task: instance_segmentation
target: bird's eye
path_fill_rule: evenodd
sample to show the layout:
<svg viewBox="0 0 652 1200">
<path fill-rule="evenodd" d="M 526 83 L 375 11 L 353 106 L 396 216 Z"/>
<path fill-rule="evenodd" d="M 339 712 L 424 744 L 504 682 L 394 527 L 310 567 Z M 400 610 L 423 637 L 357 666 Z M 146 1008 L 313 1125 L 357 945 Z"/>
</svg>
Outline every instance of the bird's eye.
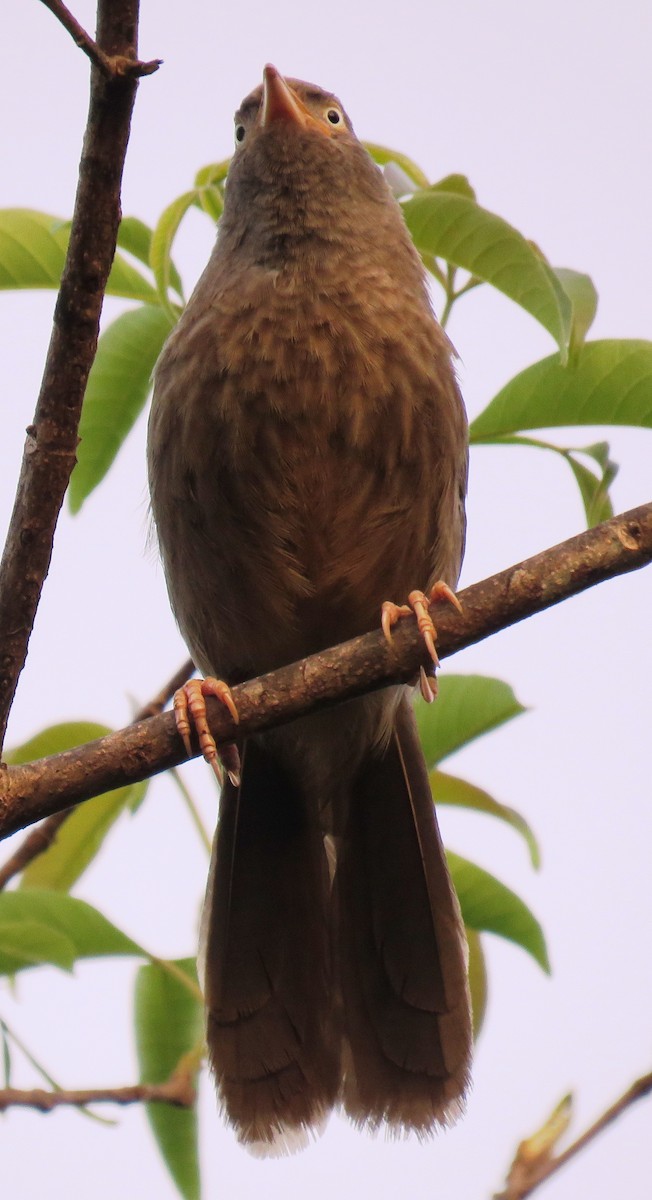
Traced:
<svg viewBox="0 0 652 1200">
<path fill-rule="evenodd" d="M 238 124 L 235 128 L 235 139 L 237 143 L 242 143 L 245 137 L 246 132 L 245 128 L 243 124 Z"/>
<path fill-rule="evenodd" d="M 335 126 L 340 124 L 342 120 L 342 114 L 337 108 L 332 107 L 327 110 L 326 115 L 327 119 L 331 124 Z"/>
</svg>

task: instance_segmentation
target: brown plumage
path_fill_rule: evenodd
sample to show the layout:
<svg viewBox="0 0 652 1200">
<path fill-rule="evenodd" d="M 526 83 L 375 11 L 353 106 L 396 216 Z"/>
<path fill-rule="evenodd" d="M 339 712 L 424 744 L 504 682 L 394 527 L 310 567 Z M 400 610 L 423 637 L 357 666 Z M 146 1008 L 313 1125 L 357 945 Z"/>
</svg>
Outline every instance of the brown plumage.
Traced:
<svg viewBox="0 0 652 1200">
<path fill-rule="evenodd" d="M 149 439 L 151 498 L 172 606 L 199 669 L 235 684 L 375 627 L 385 599 L 403 603 L 412 589 L 457 582 L 463 550 L 467 454 L 466 419 L 451 363 L 451 347 L 433 316 L 421 266 L 396 203 L 334 95 L 266 68 L 265 79 L 236 113 L 236 150 L 228 178 L 224 213 L 213 255 L 157 366 Z M 225 784 L 205 915 L 205 984 L 209 1054 L 223 1105 L 242 1142 L 270 1151 L 296 1146 L 340 1102 L 356 1124 L 426 1133 L 456 1116 L 468 1081 L 471 1039 L 463 928 L 441 847 L 428 781 L 406 689 L 395 687 L 244 741 L 240 786 Z"/>
</svg>

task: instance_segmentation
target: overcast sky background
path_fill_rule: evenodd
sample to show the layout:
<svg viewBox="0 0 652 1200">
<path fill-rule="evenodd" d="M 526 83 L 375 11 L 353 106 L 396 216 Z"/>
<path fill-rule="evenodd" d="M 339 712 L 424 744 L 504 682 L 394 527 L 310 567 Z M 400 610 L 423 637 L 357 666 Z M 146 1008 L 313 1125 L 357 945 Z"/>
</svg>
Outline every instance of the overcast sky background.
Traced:
<svg viewBox="0 0 652 1200">
<path fill-rule="evenodd" d="M 524 897 L 544 924 L 554 971 L 550 981 L 521 950 L 489 937 L 490 1003 L 466 1117 L 455 1129 L 427 1144 L 370 1140 L 335 1119 L 319 1144 L 294 1159 L 262 1163 L 246 1156 L 219 1122 L 209 1084 L 202 1090 L 201 1127 L 205 1195 L 240 1200 L 371 1195 L 377 1200 L 484 1200 L 499 1188 L 517 1141 L 534 1130 L 566 1090 L 576 1091 L 576 1134 L 652 1064 L 650 718 L 652 571 L 604 585 L 458 656 L 445 670 L 494 674 L 508 680 L 532 711 L 451 761 L 450 767 L 525 813 L 541 839 L 544 868 L 536 876 L 515 833 L 480 816 L 441 812 L 447 844 L 482 864 Z M 360 136 L 410 153 L 433 180 L 455 171 L 468 174 L 482 202 L 536 241 L 554 264 L 589 271 L 601 295 L 594 337 L 651 337 L 650 155 L 652 11 L 645 0 L 607 7 L 582 0 L 406 1 L 220 4 L 143 0 L 140 55 L 165 59 L 160 72 L 140 85 L 124 187 L 124 211 L 153 223 L 166 203 L 190 186 L 197 168 L 232 152 L 232 112 L 271 60 L 283 71 L 332 88 L 342 99 Z M 167 679 L 184 657 L 154 554 L 147 552 L 143 419 L 108 479 L 75 520 L 62 514 L 51 569 L 12 717 L 9 744 L 15 744 L 52 721 L 81 717 L 118 726 Z M 3 12 L 1 205 L 26 205 L 66 217 L 71 213 L 87 102 L 87 61 L 42 5 L 24 0 Z M 136 818 L 124 817 L 77 891 L 154 952 L 167 956 L 191 954 L 207 862 L 170 783 L 159 780 Z M 75 1087 L 129 1083 L 137 1075 L 129 1024 L 132 964 L 83 963 L 72 978 L 53 970 L 26 971 L 0 998 L 0 1012 L 62 1084 Z M 11 1112 L 0 1124 L 0 1170 L 8 1199 L 176 1195 L 136 1108 L 118 1114 L 117 1132 L 70 1113 Z M 462 583 L 470 583 L 581 530 L 584 515 L 571 475 L 555 457 L 525 450 L 478 448 L 472 454 L 467 554 Z M 512 374 L 555 349 L 547 333 L 508 300 L 483 287 L 461 302 L 448 329 L 461 355 L 460 376 L 470 415 L 477 413 Z M 0 517 L 8 520 L 26 427 L 32 415 L 50 330 L 53 294 L 0 295 L 0 352 L 3 364 Z M 540 1193 L 561 1200 L 649 1197 L 650 1101 L 635 1108 Z M 612 491 L 617 512 L 650 500 L 652 434 L 624 429 L 608 434 L 621 471 Z M 176 257 L 188 286 L 196 279 L 213 242 L 210 226 L 198 213 L 184 227 Z M 207 770 L 196 764 L 186 774 L 210 824 L 216 796 Z M 595 432 L 580 429 L 560 437 L 577 446 L 596 440 Z M 75 15 L 92 28 L 94 4 L 75 0 Z"/>
</svg>

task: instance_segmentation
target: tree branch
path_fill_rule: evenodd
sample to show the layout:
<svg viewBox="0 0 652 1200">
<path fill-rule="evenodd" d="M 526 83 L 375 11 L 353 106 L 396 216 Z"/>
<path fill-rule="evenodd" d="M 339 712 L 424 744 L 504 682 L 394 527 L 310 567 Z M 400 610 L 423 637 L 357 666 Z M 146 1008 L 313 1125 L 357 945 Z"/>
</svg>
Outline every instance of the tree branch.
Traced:
<svg viewBox="0 0 652 1200">
<path fill-rule="evenodd" d="M 443 659 L 492 634 L 607 579 L 641 567 L 652 561 L 652 503 L 621 515 L 465 590 L 459 595 L 464 607 L 463 616 L 437 605 L 438 651 Z M 233 688 L 241 723 L 236 727 L 222 704 L 208 698 L 209 724 L 219 745 L 303 715 L 393 683 L 412 681 L 420 666 L 430 662 L 413 619 L 398 624 L 391 647 L 377 631 Z M 186 755 L 171 713 L 165 713 L 79 748 L 32 763 L 6 768 L 0 783 L 0 837 L 4 837 L 47 816 L 120 785 L 141 780 L 185 761 Z"/>
<path fill-rule="evenodd" d="M 154 73 L 161 64 L 161 60 L 141 61 L 136 58 L 121 54 L 110 55 L 104 52 L 96 42 L 87 33 L 61 0 L 41 0 L 71 36 L 76 44 L 89 58 L 94 65 L 108 78 L 127 75 L 138 77 Z"/>
<path fill-rule="evenodd" d="M 0 892 L 4 889 L 11 879 L 22 872 L 35 858 L 46 852 L 55 841 L 61 827 L 75 810 L 74 807 L 64 809 L 53 814 L 34 828 L 0 868 Z"/>
<path fill-rule="evenodd" d="M 0 868 L 0 892 L 4 889 L 9 881 L 20 873 L 37 857 L 44 853 L 56 840 L 60 828 L 74 811 L 74 808 L 67 808 L 52 815 L 34 828 Z M 161 713 L 175 692 L 195 671 L 195 664 L 189 658 L 175 673 L 152 699 L 138 711 L 134 718 L 134 723 L 145 720 Z"/>
<path fill-rule="evenodd" d="M 0 571 L 0 748 L 19 675 L 23 668 L 42 587 L 49 568 L 55 527 L 76 456 L 79 417 L 86 385 L 96 349 L 104 291 L 114 255 L 120 216 L 120 188 L 138 79 L 131 74 L 107 76 L 95 65 L 91 72 L 90 102 L 69 244 L 53 321 L 53 329 L 33 423 L 29 426 L 17 492 Z M 99 0 L 97 44 L 103 55 L 136 61 L 138 0 Z"/>
<path fill-rule="evenodd" d="M 161 1084 L 142 1084 L 113 1088 L 62 1090 L 49 1091 L 39 1088 L 25 1090 L 8 1087 L 0 1090 L 0 1113 L 11 1107 L 33 1108 L 43 1113 L 51 1112 L 56 1108 L 64 1106 L 84 1107 L 91 1104 L 108 1102 L 123 1106 L 138 1103 L 162 1102 L 176 1107 L 191 1108 L 195 1102 L 196 1090 L 188 1073 L 176 1073 L 167 1081 Z"/>
<path fill-rule="evenodd" d="M 527 1150 L 528 1142 L 521 1143 L 507 1178 L 507 1185 L 504 1191 L 494 1196 L 494 1200 L 526 1200 L 535 1190 L 588 1145 L 612 1123 L 637 1101 L 646 1097 L 652 1092 L 652 1072 L 634 1082 L 613 1105 L 608 1108 L 589 1128 L 559 1155 L 550 1158 L 548 1153 L 528 1155 Z"/>
</svg>

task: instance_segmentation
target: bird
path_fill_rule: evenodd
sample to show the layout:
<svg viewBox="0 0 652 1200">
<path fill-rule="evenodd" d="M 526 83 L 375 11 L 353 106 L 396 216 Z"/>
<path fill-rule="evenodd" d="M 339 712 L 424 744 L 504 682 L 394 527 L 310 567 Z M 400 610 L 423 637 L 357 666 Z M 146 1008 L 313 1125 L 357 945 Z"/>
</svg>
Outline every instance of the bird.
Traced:
<svg viewBox="0 0 652 1200">
<path fill-rule="evenodd" d="M 219 768 L 205 720 L 205 695 L 216 693 L 238 719 L 230 687 L 382 625 L 387 635 L 404 612 L 414 611 L 435 658 L 429 599 L 454 596 L 464 550 L 468 431 L 451 344 L 435 318 L 422 262 L 410 239 L 399 204 L 334 94 L 265 66 L 262 80 L 235 113 L 235 145 L 215 247 L 206 268 L 157 362 L 148 432 L 148 470 L 152 512 L 172 609 L 202 679 L 192 681 L 175 697 L 178 725 L 189 749 L 188 725 L 195 724 L 205 756 Z M 419 744 L 409 686 L 398 684 L 240 740 L 223 756 L 225 772 L 202 925 L 202 966 L 208 1054 L 222 1110 L 241 1143 L 255 1154 L 274 1155 L 299 1149 L 322 1131 L 333 1109 L 342 1110 L 359 1129 L 425 1137 L 458 1118 L 469 1086 L 472 1040 L 465 933 L 441 842 L 424 758 Z"/>
</svg>

